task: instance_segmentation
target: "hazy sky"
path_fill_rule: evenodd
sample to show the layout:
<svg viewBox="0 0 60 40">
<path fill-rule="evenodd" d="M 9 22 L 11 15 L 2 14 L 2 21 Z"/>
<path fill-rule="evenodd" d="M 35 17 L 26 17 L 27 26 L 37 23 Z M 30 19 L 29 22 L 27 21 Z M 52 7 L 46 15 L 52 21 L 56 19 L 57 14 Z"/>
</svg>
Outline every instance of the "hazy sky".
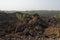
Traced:
<svg viewBox="0 0 60 40">
<path fill-rule="evenodd" d="M 19 11 L 24 10 L 60 10 L 60 0 L 0 0 L 0 10 L 21 10 Z"/>
</svg>

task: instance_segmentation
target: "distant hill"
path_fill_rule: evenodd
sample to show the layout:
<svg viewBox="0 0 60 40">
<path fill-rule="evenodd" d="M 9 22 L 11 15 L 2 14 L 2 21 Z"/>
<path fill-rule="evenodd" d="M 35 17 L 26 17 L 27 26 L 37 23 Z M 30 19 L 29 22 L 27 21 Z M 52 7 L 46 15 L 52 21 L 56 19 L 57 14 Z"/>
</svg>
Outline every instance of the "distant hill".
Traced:
<svg viewBox="0 0 60 40">
<path fill-rule="evenodd" d="M 49 17 L 56 15 L 56 14 L 60 14 L 60 11 L 55 11 L 51 10 L 53 11 L 43 10 L 36 10 L 34 11 L 21 11 L 24 13 L 28 13 L 32 14 L 37 13 L 41 16 L 51 16 Z"/>
<path fill-rule="evenodd" d="M 60 11 L 52 10 L 51 11 L 47 10 L 32 10 L 30 11 L 0 11 L 0 15 L 3 14 L 3 15 L 6 14 L 4 15 L 8 14 L 10 16 L 15 17 L 16 12 L 18 13 L 22 12 L 23 13 L 35 14 L 36 13 L 40 15 L 41 16 L 47 16 L 51 17 L 57 14 L 60 14 Z"/>
</svg>

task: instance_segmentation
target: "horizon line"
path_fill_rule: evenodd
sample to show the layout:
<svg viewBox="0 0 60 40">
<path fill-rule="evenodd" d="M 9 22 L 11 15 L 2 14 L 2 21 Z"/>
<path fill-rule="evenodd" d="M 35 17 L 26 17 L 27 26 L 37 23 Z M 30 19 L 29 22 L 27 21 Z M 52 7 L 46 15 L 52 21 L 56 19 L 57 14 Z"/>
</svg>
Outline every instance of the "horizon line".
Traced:
<svg viewBox="0 0 60 40">
<path fill-rule="evenodd" d="M 38 10 L 34 9 L 36 10 L 0 10 L 1 11 L 60 11 L 60 10 L 53 10 L 51 9 L 52 10 L 48 9 L 41 9 L 43 10 L 39 9 L 41 10 L 37 9 Z"/>
</svg>

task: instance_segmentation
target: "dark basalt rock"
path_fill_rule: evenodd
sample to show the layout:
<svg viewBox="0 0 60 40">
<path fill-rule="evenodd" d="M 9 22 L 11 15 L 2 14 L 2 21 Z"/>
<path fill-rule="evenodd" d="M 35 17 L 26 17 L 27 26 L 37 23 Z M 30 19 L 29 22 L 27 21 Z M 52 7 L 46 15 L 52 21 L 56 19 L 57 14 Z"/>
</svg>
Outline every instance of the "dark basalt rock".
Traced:
<svg viewBox="0 0 60 40">
<path fill-rule="evenodd" d="M 52 22 L 52 23 L 57 23 L 55 22 L 56 21 L 55 18 L 54 19 L 53 18 L 52 19 L 51 18 L 47 18 L 47 19 L 43 18 L 43 17 L 41 17 L 37 13 L 36 14 L 30 15 L 27 17 L 24 18 L 23 20 L 19 20 L 16 17 L 15 13 L 14 15 L 10 14 L 10 17 L 9 14 L 2 14 L 0 15 L 0 31 L 1 33 L 0 34 L 1 39 L 2 37 L 5 37 L 5 35 L 12 34 L 13 31 L 15 32 L 15 30 L 16 30 L 16 33 L 15 34 L 17 34 L 19 32 L 19 36 L 25 36 L 28 37 L 28 36 L 35 37 L 35 36 L 38 36 L 40 39 L 41 37 L 46 37 L 46 38 L 49 38 L 49 37 L 43 34 L 46 28 L 48 28 L 50 25 L 49 25 L 50 22 Z M 16 30 L 16 28 L 18 29 Z M 46 20 L 48 20 L 46 21 Z M 29 23 L 29 22 L 31 22 Z M 20 13 L 19 13 L 20 14 Z M 23 15 L 23 14 L 22 14 Z M 45 20 L 44 19 L 45 19 Z M 51 20 L 52 20 L 52 21 Z M 13 35 L 14 35 L 14 34 Z M 22 34 L 22 35 L 21 35 Z"/>
</svg>

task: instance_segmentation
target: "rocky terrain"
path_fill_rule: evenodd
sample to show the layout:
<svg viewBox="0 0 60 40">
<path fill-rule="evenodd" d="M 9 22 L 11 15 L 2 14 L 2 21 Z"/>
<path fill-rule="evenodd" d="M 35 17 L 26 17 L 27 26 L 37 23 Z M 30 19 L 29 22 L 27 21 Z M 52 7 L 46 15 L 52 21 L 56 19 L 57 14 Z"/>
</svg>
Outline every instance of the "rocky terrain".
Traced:
<svg viewBox="0 0 60 40">
<path fill-rule="evenodd" d="M 48 17 L 44 16 L 46 17 L 40 16 L 40 15 L 36 13 L 37 14 L 31 14 L 33 15 L 29 14 L 28 16 L 24 16 L 22 20 L 21 17 L 19 20 L 16 16 L 16 13 L 10 14 L 4 13 L 0 13 L 0 40 L 55 40 L 53 39 L 58 40 L 60 40 L 60 21 L 58 21 L 59 19 L 52 17 Z M 20 13 L 19 11 L 19 14 L 23 16 L 24 14 L 25 13 Z"/>
</svg>

